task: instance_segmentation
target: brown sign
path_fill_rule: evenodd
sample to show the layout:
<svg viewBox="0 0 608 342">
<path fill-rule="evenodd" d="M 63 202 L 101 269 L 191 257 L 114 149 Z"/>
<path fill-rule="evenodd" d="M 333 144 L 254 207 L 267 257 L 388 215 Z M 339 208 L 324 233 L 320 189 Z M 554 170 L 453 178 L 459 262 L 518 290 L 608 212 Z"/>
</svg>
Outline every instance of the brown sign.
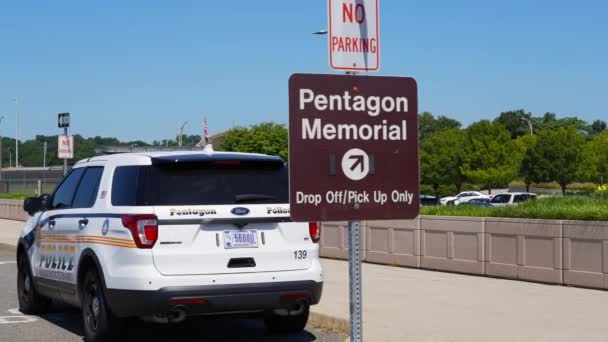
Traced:
<svg viewBox="0 0 608 342">
<path fill-rule="evenodd" d="M 293 74 L 289 81 L 289 157 L 291 218 L 297 221 L 408 219 L 416 217 L 419 211 L 418 113 L 417 83 L 413 78 L 337 75 Z"/>
</svg>

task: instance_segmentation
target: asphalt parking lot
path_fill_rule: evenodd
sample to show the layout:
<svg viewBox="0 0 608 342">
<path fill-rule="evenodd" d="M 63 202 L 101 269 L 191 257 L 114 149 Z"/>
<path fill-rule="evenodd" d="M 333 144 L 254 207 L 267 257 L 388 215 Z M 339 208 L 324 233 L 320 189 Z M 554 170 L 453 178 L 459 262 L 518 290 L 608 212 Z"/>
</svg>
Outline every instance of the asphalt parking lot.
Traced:
<svg viewBox="0 0 608 342">
<path fill-rule="evenodd" d="M 316 341 L 335 342 L 344 340 L 344 336 L 334 332 L 320 331 L 309 327 L 302 333 L 295 335 L 270 335 L 266 332 L 262 322 L 254 319 L 218 317 L 206 317 L 187 321 L 183 324 L 172 326 L 153 324 L 136 321 L 131 324 L 123 340 L 168 341 L 281 341 L 307 342 Z M 17 310 L 18 304 L 16 285 L 16 267 L 14 253 L 5 251 L 0 249 L 0 342 L 9 341 L 83 341 L 83 335 L 79 310 L 66 306 L 54 305 L 49 313 L 42 316 L 24 316 Z"/>
</svg>

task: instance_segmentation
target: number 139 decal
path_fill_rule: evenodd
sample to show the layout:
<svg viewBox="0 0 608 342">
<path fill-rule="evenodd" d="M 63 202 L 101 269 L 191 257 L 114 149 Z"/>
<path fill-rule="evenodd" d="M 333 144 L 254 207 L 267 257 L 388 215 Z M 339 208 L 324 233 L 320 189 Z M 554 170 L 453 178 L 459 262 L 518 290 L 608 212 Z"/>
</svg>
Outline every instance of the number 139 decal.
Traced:
<svg viewBox="0 0 608 342">
<path fill-rule="evenodd" d="M 294 252 L 294 257 L 296 260 L 300 260 L 308 258 L 307 257 L 307 251 L 305 250 L 297 250 L 295 251 Z"/>
</svg>

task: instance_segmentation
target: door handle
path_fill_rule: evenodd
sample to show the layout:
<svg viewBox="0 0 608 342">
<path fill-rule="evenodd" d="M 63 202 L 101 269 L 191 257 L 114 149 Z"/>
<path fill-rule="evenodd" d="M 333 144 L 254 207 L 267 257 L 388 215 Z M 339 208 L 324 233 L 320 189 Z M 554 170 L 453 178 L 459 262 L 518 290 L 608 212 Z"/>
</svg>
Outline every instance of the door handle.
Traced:
<svg viewBox="0 0 608 342">
<path fill-rule="evenodd" d="M 84 218 L 78 221 L 79 223 L 79 228 L 82 229 L 86 227 L 88 225 L 89 221 L 87 218 Z"/>
<path fill-rule="evenodd" d="M 56 223 L 57 222 L 53 219 L 50 219 L 48 222 L 49 229 L 53 229 L 55 227 Z"/>
</svg>

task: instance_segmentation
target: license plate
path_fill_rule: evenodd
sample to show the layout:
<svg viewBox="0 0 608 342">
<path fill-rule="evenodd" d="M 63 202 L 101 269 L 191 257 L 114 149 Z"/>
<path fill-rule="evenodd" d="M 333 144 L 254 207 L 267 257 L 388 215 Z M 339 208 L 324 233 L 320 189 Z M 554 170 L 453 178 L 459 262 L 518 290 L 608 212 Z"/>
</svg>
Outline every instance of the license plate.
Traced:
<svg viewBox="0 0 608 342">
<path fill-rule="evenodd" d="M 258 248 L 257 230 L 224 230 L 224 245 L 225 249 L 242 248 Z"/>
</svg>

